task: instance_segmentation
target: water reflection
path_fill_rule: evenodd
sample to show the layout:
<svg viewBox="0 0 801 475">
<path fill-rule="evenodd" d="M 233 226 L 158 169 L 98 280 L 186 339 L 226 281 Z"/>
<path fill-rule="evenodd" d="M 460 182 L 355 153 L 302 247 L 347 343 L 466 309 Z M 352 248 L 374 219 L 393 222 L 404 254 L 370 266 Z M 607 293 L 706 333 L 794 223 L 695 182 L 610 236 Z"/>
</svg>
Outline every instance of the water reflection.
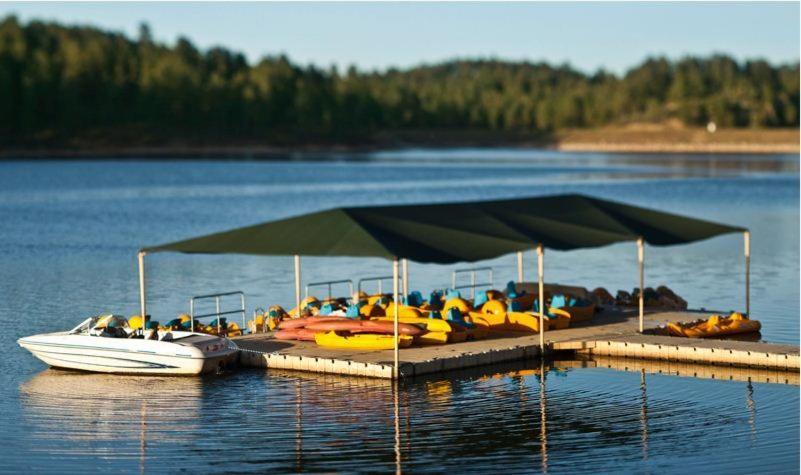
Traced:
<svg viewBox="0 0 801 475">
<path fill-rule="evenodd" d="M 748 421 L 750 429 L 751 438 L 752 442 L 756 440 L 756 405 L 754 399 L 754 389 L 751 381 L 749 380 L 747 385 L 746 392 L 746 407 L 748 411 Z"/>
<path fill-rule="evenodd" d="M 395 444 L 394 448 L 395 454 L 395 466 L 396 464 L 395 472 L 398 474 L 402 473 L 401 466 L 402 463 L 401 458 L 401 437 L 400 433 L 399 410 L 398 383 L 393 381 L 393 406 L 394 414 Z"/>
<path fill-rule="evenodd" d="M 796 371 L 786 371 L 764 368 L 753 368 L 729 366 L 721 366 L 653 360 L 633 359 L 622 357 L 595 355 L 593 357 L 569 362 L 558 362 L 557 364 L 567 364 L 585 367 L 607 368 L 619 371 L 636 372 L 706 379 L 747 382 L 750 388 L 753 382 L 799 386 L 801 382 L 801 374 Z"/>
<path fill-rule="evenodd" d="M 645 375 L 645 370 L 642 368 L 640 375 L 641 401 L 640 421 L 642 434 L 641 438 L 642 444 L 643 460 L 647 462 L 648 456 L 648 426 L 647 395 L 647 391 Z"/>
<path fill-rule="evenodd" d="M 84 464 L 87 457 L 101 458 L 108 468 L 149 469 L 180 470 L 191 466 L 205 472 L 258 471 L 293 472 L 344 471 L 451 471 L 466 466 L 486 470 L 500 465 L 511 471 L 571 472 L 579 462 L 586 471 L 646 471 L 683 451 L 726 465 L 734 452 L 761 449 L 757 435 L 766 429 L 757 426 L 754 384 L 693 379 L 703 385 L 688 391 L 674 389 L 673 376 L 660 375 L 659 362 L 602 359 L 596 360 L 511 363 L 416 378 L 400 382 L 287 371 L 246 371 L 220 378 L 138 378 L 45 371 L 19 386 L 22 411 L 38 451 L 64 456 Z M 785 463 L 792 436 L 788 434 L 784 444 L 770 443 Z M 722 430 L 731 435 L 725 447 L 712 442 Z M 767 414 L 785 419 L 787 410 L 771 411 L 769 401 Z M 739 433 L 750 442 L 745 448 L 737 443 Z M 623 371 L 601 369 L 619 365 Z"/>
<path fill-rule="evenodd" d="M 185 434 L 197 430 L 202 396 L 202 382 L 196 378 L 138 377 L 80 373 L 49 369 L 38 374 L 20 386 L 19 392 L 24 414 L 32 429 L 31 438 L 61 440 L 57 447 L 49 447 L 45 450 L 52 452 L 139 460 L 140 468 L 144 472 L 148 446 L 156 444 L 169 444 L 184 440 Z M 183 432 L 148 431 L 149 426 L 157 427 L 164 424 L 180 425 Z"/>
<path fill-rule="evenodd" d="M 259 162 L 233 164 L 224 162 L 36 164 L 8 165 L 0 175 L 0 211 L 5 216 L 0 245 L 0 313 L 4 318 L 0 417 L 5 422 L 0 438 L 8 471 L 52 467 L 78 473 L 89 463 L 105 471 L 136 470 L 143 457 L 147 467 L 172 472 L 190 469 L 203 472 L 442 471 L 504 469 L 511 472 L 593 472 L 798 470 L 798 374 L 683 365 L 639 366 L 634 362 L 558 362 L 541 369 L 539 362 L 421 378 L 393 387 L 385 381 L 253 371 L 200 380 L 142 381 L 149 389 L 125 388 L 115 399 L 124 410 L 100 405 L 103 390 L 113 395 L 125 382 L 104 375 L 97 391 L 79 388 L 93 378 L 83 374 L 63 390 L 31 390 L 27 378 L 42 367 L 13 342 L 20 336 L 70 327 L 78 316 L 105 311 L 135 312 L 138 306 L 131 256 L 143 243 L 163 242 L 334 206 L 489 199 L 576 192 L 743 225 L 754 230 L 753 305 L 765 319 L 765 340 L 798 343 L 798 156 L 597 154 L 514 150 L 391 151 L 395 156 L 353 163 Z M 282 270 L 291 268 L 290 258 L 164 256 L 154 262 L 154 315 L 174 315 L 186 308 L 186 296 L 220 290 L 222 280 L 260 304 L 293 301 L 294 283 Z M 741 301 L 739 237 L 732 236 L 688 246 L 679 253 L 653 248 L 649 279 L 672 286 L 692 304 L 727 309 Z M 553 252 L 548 274 L 555 280 L 616 289 L 631 287 L 629 272 L 611 272 L 632 259 L 629 245 L 568 253 Z M 379 259 L 308 259 L 308 280 L 324 280 L 333 272 L 384 273 L 386 264 Z M 420 265 L 413 280 L 423 289 L 449 283 L 452 267 Z M 515 275 L 514 260 L 506 257 L 488 262 L 501 275 Z M 60 311 L 46 302 L 74 302 L 69 311 Z M 354 186 L 371 192 L 353 194 Z"/>
<path fill-rule="evenodd" d="M 547 473 L 548 469 L 547 444 L 547 403 L 545 386 L 547 374 L 545 370 L 544 361 L 540 367 L 540 376 L 539 374 L 540 389 L 539 393 L 541 418 L 540 421 L 541 428 L 540 435 L 540 452 L 542 473 Z"/>
<path fill-rule="evenodd" d="M 624 167 L 645 166 L 686 171 L 705 169 L 711 171 L 733 171 L 742 173 L 755 172 L 795 172 L 799 170 L 797 154 L 772 154 L 756 155 L 746 154 L 696 153 L 690 154 L 670 153 L 672 154 L 557 152 L 544 150 L 504 149 L 485 150 L 479 149 L 457 149 L 453 150 L 427 149 L 417 150 L 397 150 L 372 153 L 365 158 L 369 161 L 385 161 L 393 163 L 413 163 L 417 165 L 428 165 L 453 162 L 475 164 L 484 164 L 490 160 L 492 167 L 528 164 L 543 167 L 606 167 L 615 166 Z"/>
<path fill-rule="evenodd" d="M 295 398 L 296 398 L 295 407 L 295 435 L 295 468 L 297 472 L 302 471 L 302 453 L 303 449 L 302 438 L 302 426 L 303 422 L 302 419 L 303 415 L 302 408 L 303 406 L 302 399 L 301 383 L 299 379 L 296 383 Z"/>
</svg>

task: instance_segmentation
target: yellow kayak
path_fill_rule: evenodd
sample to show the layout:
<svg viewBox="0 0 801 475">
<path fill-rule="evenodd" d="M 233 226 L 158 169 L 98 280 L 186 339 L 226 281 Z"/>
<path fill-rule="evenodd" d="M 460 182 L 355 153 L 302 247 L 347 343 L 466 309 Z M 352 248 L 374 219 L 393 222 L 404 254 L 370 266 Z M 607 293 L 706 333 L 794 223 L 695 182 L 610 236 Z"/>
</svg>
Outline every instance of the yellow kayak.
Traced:
<svg viewBox="0 0 801 475">
<path fill-rule="evenodd" d="M 668 323 L 668 331 L 673 336 L 696 338 L 706 338 L 746 333 L 758 332 L 761 328 L 761 323 L 756 320 L 751 320 L 739 313 L 734 312 L 728 317 L 724 317 L 717 315 L 712 315 L 708 320 L 685 323 L 676 323 L 672 322 Z"/>
<path fill-rule="evenodd" d="M 371 350 L 386 350 L 394 348 L 394 338 L 392 335 L 378 334 L 363 334 L 343 335 L 332 331 L 330 332 L 320 332 L 315 334 L 315 340 L 318 345 L 325 348 L 346 349 Z M 413 337 L 406 335 L 399 335 L 398 345 L 402 348 L 409 347 L 413 341 Z"/>
</svg>

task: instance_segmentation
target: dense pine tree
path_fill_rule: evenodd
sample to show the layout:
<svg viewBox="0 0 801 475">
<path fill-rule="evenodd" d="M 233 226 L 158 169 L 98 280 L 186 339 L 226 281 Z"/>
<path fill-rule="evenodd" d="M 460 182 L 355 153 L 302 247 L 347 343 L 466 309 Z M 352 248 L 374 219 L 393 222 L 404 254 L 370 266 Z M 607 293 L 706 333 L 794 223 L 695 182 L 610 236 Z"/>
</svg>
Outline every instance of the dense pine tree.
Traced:
<svg viewBox="0 0 801 475">
<path fill-rule="evenodd" d="M 571 127 L 590 127 L 633 121 L 662 121 L 675 118 L 689 125 L 701 125 L 711 120 L 728 127 L 797 127 L 799 123 L 799 64 L 772 65 L 760 60 L 740 63 L 726 56 L 680 59 L 651 58 L 619 77 L 600 70 L 590 76 L 566 66 L 555 67 L 541 63 L 461 60 L 409 69 L 365 72 L 350 68 L 344 72 L 293 65 L 286 56 L 266 57 L 251 66 L 242 54 L 218 47 L 203 52 L 183 37 L 172 47 L 154 42 L 149 28 L 143 24 L 137 39 L 88 27 L 69 27 L 35 21 L 23 25 L 13 16 L 0 21 L 0 144 L 72 144 L 77 139 L 102 143 L 225 142 L 280 143 L 306 140 L 359 141 L 380 130 L 415 129 L 479 129 L 509 131 L 546 132 Z"/>
</svg>

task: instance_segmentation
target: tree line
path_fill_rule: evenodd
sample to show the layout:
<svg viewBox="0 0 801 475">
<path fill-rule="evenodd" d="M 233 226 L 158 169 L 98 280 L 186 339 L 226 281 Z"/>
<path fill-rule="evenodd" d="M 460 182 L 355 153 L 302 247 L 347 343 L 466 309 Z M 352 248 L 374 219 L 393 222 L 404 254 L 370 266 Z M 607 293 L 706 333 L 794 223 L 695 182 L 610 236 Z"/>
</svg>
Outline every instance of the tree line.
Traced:
<svg viewBox="0 0 801 475">
<path fill-rule="evenodd" d="M 141 25 L 137 39 L 95 28 L 37 21 L 23 23 L 11 15 L 0 21 L 0 142 L 7 145 L 92 143 L 145 144 L 178 141 L 197 143 L 293 143 L 302 141 L 363 142 L 379 131 L 446 129 L 517 131 L 547 133 L 566 128 L 592 127 L 629 122 L 658 122 L 676 119 L 688 125 L 703 125 L 712 120 L 722 127 L 797 127 L 799 123 L 799 63 L 774 65 L 762 60 L 737 61 L 724 55 L 678 59 L 652 58 L 618 76 L 601 70 L 589 75 L 567 65 L 493 60 L 457 60 L 431 65 L 381 71 L 340 70 L 293 64 L 286 56 L 268 56 L 251 65 L 242 54 L 222 47 L 200 50 L 184 37 L 171 46 L 154 41 L 148 25 Z"/>
</svg>

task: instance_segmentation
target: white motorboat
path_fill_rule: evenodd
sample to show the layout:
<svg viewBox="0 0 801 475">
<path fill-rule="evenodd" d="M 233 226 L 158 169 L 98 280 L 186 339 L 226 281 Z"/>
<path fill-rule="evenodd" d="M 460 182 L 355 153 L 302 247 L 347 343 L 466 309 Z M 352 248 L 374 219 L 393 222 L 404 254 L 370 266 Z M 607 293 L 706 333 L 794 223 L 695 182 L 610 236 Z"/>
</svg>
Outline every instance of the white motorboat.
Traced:
<svg viewBox="0 0 801 475">
<path fill-rule="evenodd" d="M 70 331 L 35 335 L 19 339 L 18 343 L 39 359 L 52 367 L 105 373 L 171 375 L 194 375 L 216 371 L 235 363 L 239 352 L 235 344 L 226 338 L 196 332 L 149 329 L 144 331 L 131 328 L 125 318 L 115 315 L 106 315 L 98 317 L 90 317 Z"/>
</svg>

